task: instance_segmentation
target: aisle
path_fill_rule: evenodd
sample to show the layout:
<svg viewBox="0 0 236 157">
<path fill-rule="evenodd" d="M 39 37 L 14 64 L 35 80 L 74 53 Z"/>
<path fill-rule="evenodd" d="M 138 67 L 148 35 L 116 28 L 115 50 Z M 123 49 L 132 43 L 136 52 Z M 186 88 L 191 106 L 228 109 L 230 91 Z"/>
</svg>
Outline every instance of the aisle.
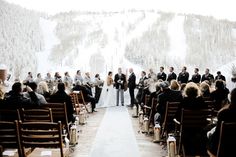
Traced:
<svg viewBox="0 0 236 157">
<path fill-rule="evenodd" d="M 126 107 L 122 107 L 120 106 L 118 107 L 113 107 L 107 108 L 102 122 L 99 128 L 94 142 L 92 148 L 90 155 L 90 157 L 140 157 L 137 143 L 135 137 L 130 118 Z"/>
</svg>

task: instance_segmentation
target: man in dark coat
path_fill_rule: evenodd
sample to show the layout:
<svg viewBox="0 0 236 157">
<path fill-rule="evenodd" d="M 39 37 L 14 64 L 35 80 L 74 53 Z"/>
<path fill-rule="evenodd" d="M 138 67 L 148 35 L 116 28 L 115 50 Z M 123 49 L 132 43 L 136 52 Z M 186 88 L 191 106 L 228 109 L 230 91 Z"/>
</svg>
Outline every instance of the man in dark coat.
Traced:
<svg viewBox="0 0 236 157">
<path fill-rule="evenodd" d="M 206 80 L 210 82 L 211 83 L 215 82 L 214 81 L 214 77 L 211 73 L 210 75 L 210 70 L 208 68 L 205 70 L 205 74 L 203 74 L 201 81 L 202 82 Z"/>
<path fill-rule="evenodd" d="M 187 71 L 187 67 L 184 66 L 182 69 L 183 70 L 179 73 L 178 77 L 178 81 L 180 84 L 185 83 L 187 83 L 189 78 L 189 73 Z"/>
<path fill-rule="evenodd" d="M 130 106 L 130 107 L 134 107 L 133 106 L 135 103 L 134 94 L 134 90 L 136 87 L 136 77 L 134 73 L 132 68 L 129 69 L 130 75 L 128 81 L 128 85 L 130 96 L 131 101 L 129 102 L 131 103 Z"/>
<path fill-rule="evenodd" d="M 192 76 L 192 77 L 191 81 L 195 83 L 200 83 L 201 77 L 201 75 L 199 73 L 199 69 L 197 68 L 195 68 L 194 73 Z"/>
<path fill-rule="evenodd" d="M 164 67 L 162 65 L 160 68 L 160 71 L 157 75 L 157 80 L 167 81 L 166 80 L 166 78 L 167 76 L 164 71 Z"/>
<path fill-rule="evenodd" d="M 170 84 L 171 80 L 176 80 L 177 76 L 174 72 L 174 68 L 172 67 L 169 68 L 170 73 L 168 75 L 167 80 Z"/>
</svg>

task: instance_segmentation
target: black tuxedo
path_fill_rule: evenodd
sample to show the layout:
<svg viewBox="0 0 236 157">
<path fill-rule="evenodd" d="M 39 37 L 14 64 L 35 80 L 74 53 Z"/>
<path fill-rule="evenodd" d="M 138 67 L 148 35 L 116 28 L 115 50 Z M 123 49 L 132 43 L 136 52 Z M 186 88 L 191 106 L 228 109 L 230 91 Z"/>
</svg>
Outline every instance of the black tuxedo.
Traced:
<svg viewBox="0 0 236 157">
<path fill-rule="evenodd" d="M 213 75 L 209 73 L 208 75 L 204 74 L 202 77 L 201 82 L 205 81 L 206 80 L 210 81 L 211 82 L 215 81 L 214 80 L 214 76 Z"/>
<path fill-rule="evenodd" d="M 157 75 L 157 79 L 159 80 L 160 79 L 164 81 L 166 81 L 166 79 L 167 75 L 163 72 L 159 72 Z"/>
<path fill-rule="evenodd" d="M 181 72 L 180 74 L 179 72 L 178 81 L 181 83 L 187 83 L 189 78 L 189 73 L 187 72 Z"/>
<path fill-rule="evenodd" d="M 177 76 L 174 72 L 170 73 L 169 72 L 167 79 L 168 83 L 169 82 L 172 80 L 176 80 Z"/>
<path fill-rule="evenodd" d="M 221 80 L 226 81 L 225 76 L 221 75 L 217 75 L 215 78 L 215 80 Z"/>
<path fill-rule="evenodd" d="M 136 77 L 134 73 L 131 73 L 128 80 L 128 86 L 131 100 L 130 104 L 131 102 L 131 108 L 133 106 L 135 102 L 134 95 L 134 90 L 136 87 Z"/>
<path fill-rule="evenodd" d="M 126 76 L 123 74 L 122 73 L 119 77 L 119 74 L 116 74 L 114 80 L 115 84 L 115 88 L 117 89 L 121 88 L 119 89 L 124 89 L 124 84 L 126 81 Z"/>
<path fill-rule="evenodd" d="M 201 79 L 201 75 L 199 74 L 193 74 L 192 76 L 192 80 L 191 78 L 192 82 L 197 83 L 199 83 Z"/>
</svg>

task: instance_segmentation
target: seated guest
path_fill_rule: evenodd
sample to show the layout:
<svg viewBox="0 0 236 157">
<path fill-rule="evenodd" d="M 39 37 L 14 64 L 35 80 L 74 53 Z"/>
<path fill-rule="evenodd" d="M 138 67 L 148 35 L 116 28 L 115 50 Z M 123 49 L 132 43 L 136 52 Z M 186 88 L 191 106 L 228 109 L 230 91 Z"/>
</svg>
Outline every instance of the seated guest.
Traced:
<svg viewBox="0 0 236 157">
<path fill-rule="evenodd" d="M 69 123 L 70 122 L 74 122 L 75 120 L 75 118 L 73 114 L 74 113 L 74 109 L 72 103 L 71 98 L 68 94 L 67 95 L 65 91 L 65 87 L 64 83 L 58 83 L 57 89 L 58 89 L 56 93 L 51 96 L 50 102 L 61 103 L 66 103 L 67 115 Z"/>
<path fill-rule="evenodd" d="M 64 75 L 63 83 L 64 82 L 65 83 L 66 81 L 68 85 L 70 88 L 73 84 L 73 79 L 70 77 L 69 72 L 65 72 Z"/>
<path fill-rule="evenodd" d="M 205 82 L 207 81 L 203 81 L 200 85 L 201 96 L 202 96 L 204 100 L 210 100 L 210 87 L 208 83 Z"/>
<path fill-rule="evenodd" d="M 98 101 L 99 101 L 102 90 L 102 88 L 104 83 L 103 79 L 102 81 L 99 74 L 96 74 L 95 77 L 94 86 L 95 84 L 95 95 L 96 103 L 98 103 Z"/>
<path fill-rule="evenodd" d="M 184 96 L 182 101 L 180 105 L 176 114 L 176 117 L 180 123 L 181 119 L 181 115 L 182 109 L 193 110 L 198 110 L 205 109 L 205 104 L 201 96 L 200 97 L 200 92 L 199 88 L 196 83 L 190 82 L 186 85 L 184 92 Z M 191 155 L 197 153 L 203 154 L 207 151 L 205 150 L 206 146 L 206 143 L 207 139 L 205 135 L 205 131 L 203 134 L 203 130 L 195 130 L 191 128 L 186 129 L 188 130 L 185 129 L 184 134 L 182 134 L 183 140 L 182 138 L 182 143 L 184 144 L 186 152 Z M 198 143 L 200 137 L 201 139 L 201 144 Z"/>
<path fill-rule="evenodd" d="M 44 97 L 43 95 L 39 94 L 35 91 L 37 91 L 37 86 L 36 82 L 31 82 L 27 85 L 33 90 L 31 91 L 25 92 L 24 95 L 25 97 L 31 99 L 31 103 L 32 102 L 37 105 L 46 104 L 47 102 Z"/>
<path fill-rule="evenodd" d="M 209 135 L 209 140 L 207 150 L 208 148 L 208 153 L 211 157 L 215 157 L 217 153 L 218 143 L 220 135 L 221 122 L 223 121 L 226 122 L 236 122 L 236 88 L 235 88 L 231 91 L 230 98 L 230 105 L 226 107 L 227 106 L 223 107 L 218 113 L 217 117 L 217 121 L 218 119 L 216 127 L 212 130 L 214 130 L 210 136 Z"/>
<path fill-rule="evenodd" d="M 191 81 L 195 83 L 199 83 L 201 79 L 201 75 L 199 73 L 199 69 L 197 68 L 195 68 L 194 73 L 192 76 L 192 77 Z"/>
<path fill-rule="evenodd" d="M 46 100 L 50 98 L 50 95 L 47 83 L 44 81 L 42 81 L 38 84 L 38 88 L 37 92 L 45 97 Z"/>
<path fill-rule="evenodd" d="M 180 88 L 180 87 L 177 81 L 176 80 L 172 80 L 170 84 L 170 89 L 175 90 L 179 90 Z"/>
<path fill-rule="evenodd" d="M 76 83 L 75 87 L 71 89 L 73 90 L 71 91 L 82 91 L 85 101 L 90 102 L 91 102 L 92 108 L 92 112 L 98 112 L 95 110 L 96 106 L 96 101 L 94 97 L 93 97 L 91 92 L 90 89 L 87 88 L 87 86 L 82 85 L 80 81 L 78 80 Z"/>
<path fill-rule="evenodd" d="M 36 78 L 34 82 L 37 84 L 39 84 L 39 82 L 43 81 L 43 78 L 41 77 L 41 73 L 38 73 Z M 33 81 L 32 80 L 32 82 L 33 82 Z"/>
<path fill-rule="evenodd" d="M 188 83 L 187 83 L 185 88 L 184 91 L 183 95 L 183 99 L 176 114 L 176 117 L 179 122 L 180 120 L 181 114 L 181 110 L 184 109 L 194 110 L 197 109 L 205 109 L 205 104 L 203 99 L 200 94 L 200 90 L 196 83 L 192 83 L 194 82 L 190 82 Z"/>
<path fill-rule="evenodd" d="M 221 109 L 224 105 L 225 104 L 227 103 L 228 93 L 229 95 L 229 89 L 226 88 L 223 81 L 221 80 L 217 80 L 215 84 L 215 90 L 213 92 L 212 91 L 210 95 L 212 100 L 215 100 L 215 105 L 216 103 L 215 109 L 217 110 Z"/>
<path fill-rule="evenodd" d="M 30 99 L 25 97 L 22 93 L 22 84 L 19 82 L 17 82 L 13 84 L 12 89 L 11 91 L 5 94 L 6 102 L 6 104 L 4 108 L 7 109 L 14 109 L 25 108 L 29 108 L 33 106 L 34 106 L 34 104 Z M 27 89 L 30 90 L 32 89 Z"/>
<path fill-rule="evenodd" d="M 158 125 L 162 125 L 163 119 L 164 121 L 164 116 L 166 107 L 166 103 L 169 101 L 170 102 L 181 102 L 182 100 L 182 96 L 180 91 L 175 90 L 171 90 L 169 87 L 169 83 L 167 81 L 161 82 L 159 85 L 161 89 L 162 93 L 158 95 L 157 101 L 158 99 L 157 112 L 154 117 L 154 121 L 155 125 L 160 124 Z"/>
<path fill-rule="evenodd" d="M 179 74 L 177 79 L 180 84 L 185 83 L 187 83 L 189 78 L 189 73 L 187 71 L 187 67 L 184 66 L 182 69 L 182 70 Z"/>
</svg>

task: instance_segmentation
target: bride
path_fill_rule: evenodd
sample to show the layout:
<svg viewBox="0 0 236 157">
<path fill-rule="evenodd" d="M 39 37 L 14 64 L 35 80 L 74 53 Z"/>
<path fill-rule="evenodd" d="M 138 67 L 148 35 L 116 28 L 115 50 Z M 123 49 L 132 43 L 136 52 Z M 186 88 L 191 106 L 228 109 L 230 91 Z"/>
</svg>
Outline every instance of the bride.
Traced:
<svg viewBox="0 0 236 157">
<path fill-rule="evenodd" d="M 101 95 L 99 101 L 97 105 L 97 107 L 108 107 L 115 106 L 115 97 L 116 99 L 115 94 L 115 89 L 113 87 L 114 82 L 112 76 L 113 75 L 111 71 L 109 71 L 108 74 L 106 81 L 103 86 Z"/>
</svg>

